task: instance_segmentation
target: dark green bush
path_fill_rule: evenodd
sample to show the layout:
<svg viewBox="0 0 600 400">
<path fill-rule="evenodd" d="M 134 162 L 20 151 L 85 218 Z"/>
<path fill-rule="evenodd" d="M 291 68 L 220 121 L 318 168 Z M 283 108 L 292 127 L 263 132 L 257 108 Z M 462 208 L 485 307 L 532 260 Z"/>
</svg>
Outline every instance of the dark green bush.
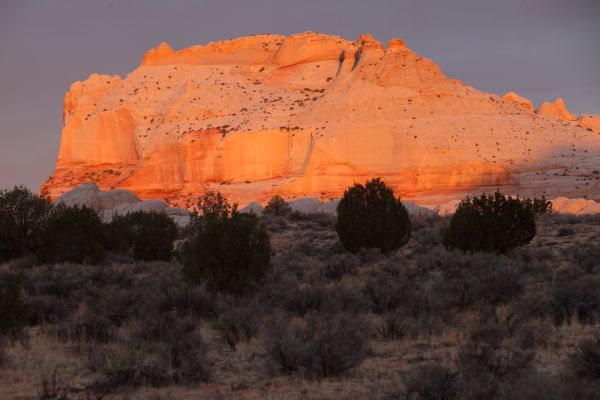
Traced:
<svg viewBox="0 0 600 400">
<path fill-rule="evenodd" d="M 41 242 L 37 252 L 38 262 L 45 263 L 67 262 L 85 264 L 94 264 L 99 263 L 104 259 L 105 249 L 105 235 L 103 222 L 94 210 L 85 206 L 78 206 L 68 207 L 60 205 L 53 208 L 49 214 L 41 235 Z"/>
<path fill-rule="evenodd" d="M 358 183 L 346 190 L 337 207 L 337 217 L 336 230 L 345 249 L 352 253 L 358 253 L 361 248 L 378 248 L 384 254 L 398 249 L 410 240 L 411 225 L 407 210 L 398 198 L 394 196 L 393 190 L 387 187 L 381 179 L 376 178 L 366 182 L 364 186 Z"/>
<path fill-rule="evenodd" d="M 240 294 L 250 289 L 264 277 L 269 268 L 270 256 L 270 243 L 269 236 L 264 227 L 254 214 L 239 214 L 236 205 L 230 206 L 220 194 L 208 192 L 199 204 L 199 214 L 190 229 L 190 237 L 183 248 L 184 277 L 188 280 L 196 283 L 205 282 L 208 288 L 214 291 L 224 291 Z"/>
<path fill-rule="evenodd" d="M 284 216 L 291 214 L 292 210 L 288 203 L 279 195 L 274 195 L 269 201 L 265 207 L 263 212 L 265 215 Z"/>
<path fill-rule="evenodd" d="M 140 211 L 121 216 L 114 216 L 107 228 L 107 247 L 112 251 L 124 255 L 131 256 L 133 259 L 146 261 L 155 260 L 162 260 L 169 261 L 173 256 L 173 243 L 177 236 L 177 227 L 171 218 L 163 213 L 157 213 Z"/>
<path fill-rule="evenodd" d="M 43 222 L 46 217 L 51 206 L 48 198 L 42 195 L 33 194 L 30 190 L 23 186 L 17 186 L 11 190 L 0 190 L 0 262 L 34 253 L 40 241 L 40 229 Z"/>
<path fill-rule="evenodd" d="M 506 197 L 498 191 L 490 195 L 483 194 L 479 197 L 468 198 L 460 203 L 456 211 L 450 220 L 449 226 L 443 238 L 443 243 L 446 248 L 458 249 L 464 252 L 483 251 L 501 253 L 513 248 L 529 243 L 534 237 L 536 233 L 535 214 L 531 200 L 522 200 L 510 196 Z"/>
<path fill-rule="evenodd" d="M 552 204 L 551 202 L 546 200 L 545 196 L 544 195 L 540 198 L 528 199 L 524 200 L 532 205 L 533 210 L 536 215 L 541 214 L 551 213 L 552 211 Z"/>
</svg>

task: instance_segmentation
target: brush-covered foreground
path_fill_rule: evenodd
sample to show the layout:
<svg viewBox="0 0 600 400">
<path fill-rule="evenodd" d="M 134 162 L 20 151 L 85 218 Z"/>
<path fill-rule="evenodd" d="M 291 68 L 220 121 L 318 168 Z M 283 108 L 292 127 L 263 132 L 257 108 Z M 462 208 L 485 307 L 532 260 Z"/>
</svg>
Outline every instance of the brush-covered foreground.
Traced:
<svg viewBox="0 0 600 400">
<path fill-rule="evenodd" d="M 537 216 L 537 235 L 530 244 L 503 255 L 449 252 L 439 243 L 448 221 L 436 216 L 413 218 L 412 239 L 399 252 L 383 255 L 375 251 L 348 254 L 342 249 L 331 216 L 294 214 L 263 216 L 271 238 L 272 267 L 257 293 L 240 296 L 211 293 L 201 285 L 189 286 L 182 281 L 181 265 L 175 262 L 117 263 L 102 266 L 62 265 L 33 266 L 28 259 L 15 260 L 0 267 L 2 282 L 20 275 L 22 294 L 13 305 L 0 304 L 6 310 L 20 310 L 0 317 L 18 326 L 20 316 L 27 316 L 25 329 L 7 333 L 0 349 L 0 399 L 163 399 L 232 398 L 255 399 L 598 399 L 600 384 L 600 217 L 572 217 L 553 214 Z"/>
</svg>

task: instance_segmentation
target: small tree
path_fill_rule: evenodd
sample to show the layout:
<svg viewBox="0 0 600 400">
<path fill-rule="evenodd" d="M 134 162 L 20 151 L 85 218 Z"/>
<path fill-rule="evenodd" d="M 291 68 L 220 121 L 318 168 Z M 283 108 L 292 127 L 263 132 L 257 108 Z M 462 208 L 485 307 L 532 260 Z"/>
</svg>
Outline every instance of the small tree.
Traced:
<svg viewBox="0 0 600 400">
<path fill-rule="evenodd" d="M 147 261 L 152 260 L 162 260 L 169 261 L 173 256 L 173 243 L 177 235 L 177 227 L 171 218 L 163 213 L 146 212 L 140 211 L 121 216 L 116 215 L 107 227 L 107 247 L 111 250 L 118 253 L 132 256 L 134 259 Z"/>
<path fill-rule="evenodd" d="M 387 187 L 381 179 L 376 178 L 366 182 L 364 186 L 358 183 L 346 190 L 337 207 L 337 218 L 336 229 L 343 246 L 349 252 L 356 253 L 362 248 L 378 248 L 384 253 L 396 250 L 408 242 L 410 238 L 411 225 L 408 213 L 401 201 L 395 197 L 392 189 Z"/>
<path fill-rule="evenodd" d="M 220 193 L 208 192 L 199 204 L 197 217 L 183 250 L 184 277 L 193 283 L 206 282 L 209 289 L 217 291 L 225 291 L 239 294 L 246 291 L 263 278 L 268 269 L 270 260 L 270 243 L 268 234 L 263 226 L 254 214 L 239 214 L 236 205 L 230 206 Z"/>
<path fill-rule="evenodd" d="M 547 201 L 544 195 L 543 194 L 541 198 L 527 199 L 523 201 L 530 203 L 533 210 L 536 215 L 544 214 L 553 212 L 552 211 L 552 205 L 551 201 Z"/>
<path fill-rule="evenodd" d="M 78 206 L 68 207 L 61 205 L 53 208 L 49 214 L 41 235 L 41 242 L 37 252 L 38 261 L 43 263 L 66 262 L 92 264 L 101 262 L 104 258 L 105 248 L 105 241 L 104 224 L 94 209 L 84 206 Z"/>
<path fill-rule="evenodd" d="M 274 195 L 269 201 L 265 207 L 263 212 L 265 215 L 284 216 L 289 215 L 292 211 L 292 210 L 288 203 L 279 195 Z"/>
<path fill-rule="evenodd" d="M 446 248 L 456 248 L 464 252 L 483 251 L 502 253 L 510 249 L 529 243 L 536 234 L 535 215 L 533 204 L 529 199 L 521 200 L 510 196 L 506 197 L 498 191 L 496 193 L 487 195 L 483 193 L 480 197 L 468 198 L 460 203 L 450 221 L 449 226 L 443 238 L 443 243 Z"/>
<path fill-rule="evenodd" d="M 46 196 L 33 194 L 30 190 L 23 186 L 16 186 L 11 190 L 0 190 L 0 261 L 4 261 L 30 254 L 34 252 L 39 242 L 40 228 L 51 206 L 49 200 Z"/>
</svg>

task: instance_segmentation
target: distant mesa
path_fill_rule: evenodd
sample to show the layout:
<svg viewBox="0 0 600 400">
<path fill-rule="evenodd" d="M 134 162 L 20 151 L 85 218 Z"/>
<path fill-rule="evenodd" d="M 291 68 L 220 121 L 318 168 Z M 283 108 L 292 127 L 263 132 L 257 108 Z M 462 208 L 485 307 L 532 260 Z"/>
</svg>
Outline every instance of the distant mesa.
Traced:
<svg viewBox="0 0 600 400">
<path fill-rule="evenodd" d="M 64 126 L 55 170 L 42 187 L 55 199 L 85 182 L 94 182 L 100 190 L 126 189 L 142 199 L 159 199 L 179 208 L 190 208 L 206 190 L 218 190 L 241 205 L 256 201 L 263 204 L 276 193 L 290 200 L 309 197 L 324 202 L 339 198 L 350 184 L 377 176 L 383 178 L 402 198 L 424 205 L 441 204 L 468 194 L 499 189 L 528 196 L 546 194 L 547 198 L 560 197 L 600 199 L 595 171 L 600 170 L 598 123 L 596 116 L 584 116 L 579 120 L 567 110 L 562 100 L 543 104 L 536 114 L 530 101 L 513 92 L 502 97 L 472 88 L 446 76 L 435 62 L 415 54 L 401 39 L 392 39 L 386 47 L 370 35 L 361 35 L 356 41 L 309 31 L 288 36 L 265 34 L 226 40 L 174 51 L 166 42 L 144 54 L 141 65 L 125 77 L 92 74 L 87 80 L 73 83 L 64 100 Z"/>
</svg>

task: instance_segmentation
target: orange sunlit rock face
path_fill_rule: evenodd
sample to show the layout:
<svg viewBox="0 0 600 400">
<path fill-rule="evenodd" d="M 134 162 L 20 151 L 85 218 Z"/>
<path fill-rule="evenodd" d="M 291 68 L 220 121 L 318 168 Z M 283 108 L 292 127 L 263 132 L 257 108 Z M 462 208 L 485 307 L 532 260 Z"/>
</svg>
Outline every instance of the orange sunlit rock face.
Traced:
<svg viewBox="0 0 600 400">
<path fill-rule="evenodd" d="M 573 114 L 568 111 L 562 98 L 557 98 L 554 103 L 544 102 L 541 105 L 538 110 L 538 114 L 543 116 L 547 116 L 559 118 L 569 121 L 573 121 L 577 120 L 577 116 Z"/>
<path fill-rule="evenodd" d="M 180 206 L 188 206 L 206 190 L 218 190 L 242 204 L 255 200 L 265 202 L 270 196 L 338 198 L 349 184 L 379 175 L 403 197 L 430 203 L 499 187 L 513 193 L 597 197 L 596 185 L 585 185 L 584 175 L 599 168 L 596 155 L 600 147 L 595 118 L 581 119 L 581 126 L 567 110 L 562 100 L 544 104 L 536 114 L 530 101 L 512 92 L 503 97 L 477 90 L 445 76 L 435 62 L 418 56 L 399 39 L 392 39 L 386 47 L 367 34 L 353 42 L 339 37 L 313 33 L 303 33 L 289 36 L 259 35 L 212 43 L 176 51 L 164 43 L 144 55 L 141 65 L 124 78 L 92 74 L 88 80 L 74 83 L 65 97 L 62 139 L 56 169 L 44 186 L 53 198 L 84 182 L 93 181 L 102 189 L 125 188 L 144 198 L 161 198 Z"/>
</svg>

